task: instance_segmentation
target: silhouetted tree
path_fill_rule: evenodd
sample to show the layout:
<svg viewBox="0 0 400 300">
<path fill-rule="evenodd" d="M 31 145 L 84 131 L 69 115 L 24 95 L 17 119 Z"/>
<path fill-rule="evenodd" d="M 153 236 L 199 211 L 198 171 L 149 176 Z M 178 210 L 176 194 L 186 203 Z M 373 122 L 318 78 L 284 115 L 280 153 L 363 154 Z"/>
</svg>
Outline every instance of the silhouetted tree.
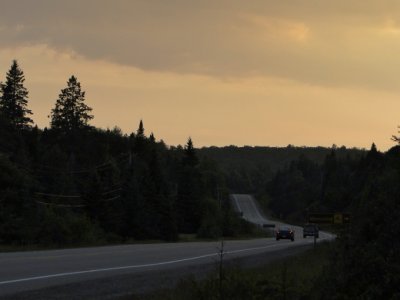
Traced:
<svg viewBox="0 0 400 300">
<path fill-rule="evenodd" d="M 200 226 L 202 217 L 202 203 L 204 191 L 202 185 L 202 175 L 198 167 L 198 159 L 191 138 L 189 138 L 184 150 L 184 156 L 182 160 L 182 165 L 178 185 L 177 206 L 179 231 L 185 233 L 196 233 Z"/>
<path fill-rule="evenodd" d="M 188 141 L 185 147 L 185 151 L 184 164 L 185 165 L 193 167 L 197 165 L 199 162 L 198 158 L 197 158 L 193 144 L 192 139 L 189 137 Z"/>
<path fill-rule="evenodd" d="M 139 125 L 134 141 L 134 152 L 140 156 L 141 157 L 147 156 L 147 148 L 146 143 L 147 145 L 146 139 L 144 126 L 142 121 L 141 119 Z"/>
<path fill-rule="evenodd" d="M 85 92 L 81 90 L 81 86 L 76 77 L 75 76 L 71 76 L 67 83 L 67 88 L 62 89 L 56 102 L 55 107 L 51 112 L 51 128 L 69 132 L 88 127 L 88 122 L 94 117 L 89 113 L 93 110 L 84 103 L 85 99 Z"/>
<path fill-rule="evenodd" d="M 143 122 L 141 119 L 139 125 L 137 132 L 137 137 L 144 138 L 145 138 L 144 131 L 145 133 L 144 124 L 143 126 Z"/>
<path fill-rule="evenodd" d="M 151 133 L 149 137 L 149 139 L 151 143 L 155 143 L 156 141 L 156 139 L 153 133 Z"/>
<path fill-rule="evenodd" d="M 400 296 L 398 287 L 400 283 L 399 271 L 400 267 L 400 260 L 397 254 L 400 244 L 399 239 L 393 238 L 400 234 L 399 220 L 400 216 L 400 204 L 399 200 L 400 192 L 399 186 L 400 146 L 391 149 L 384 155 L 376 151 L 376 147 L 372 147 L 368 154 L 369 158 L 363 160 L 355 177 L 364 177 L 357 190 L 353 190 L 353 184 L 348 186 L 352 188 L 353 197 L 350 204 L 351 226 L 343 229 L 335 244 L 336 248 L 330 264 L 326 269 L 321 281 L 316 284 L 322 296 L 315 299 L 354 299 L 358 298 L 369 299 L 396 299 Z"/>
<path fill-rule="evenodd" d="M 400 143 L 400 136 L 392 135 L 392 136 L 391 140 L 397 142 L 399 145 Z M 398 126 L 398 129 L 400 129 L 400 126 Z M 397 132 L 400 133 L 400 130 Z"/>
<path fill-rule="evenodd" d="M 7 74 L 5 83 L 0 85 L 1 89 L 0 106 L 0 112 L 12 125 L 14 127 L 19 129 L 24 128 L 29 128 L 33 122 L 31 118 L 28 117 L 28 115 L 32 115 L 32 111 L 27 108 L 28 98 L 28 92 L 24 85 L 25 78 L 23 72 L 20 68 L 16 60 L 14 60 L 12 64 L 10 69 Z"/>
</svg>

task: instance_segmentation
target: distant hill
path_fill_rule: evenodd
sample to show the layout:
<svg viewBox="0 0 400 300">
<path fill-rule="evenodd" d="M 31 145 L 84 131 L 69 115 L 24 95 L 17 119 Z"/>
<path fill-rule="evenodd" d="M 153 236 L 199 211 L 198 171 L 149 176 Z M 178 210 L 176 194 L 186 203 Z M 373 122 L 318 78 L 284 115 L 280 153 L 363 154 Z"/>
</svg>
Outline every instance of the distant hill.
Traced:
<svg viewBox="0 0 400 300">
<path fill-rule="evenodd" d="M 254 193 L 265 188 L 266 184 L 274 175 L 278 171 L 288 167 L 291 162 L 297 160 L 302 156 L 318 164 L 322 164 L 329 153 L 335 149 L 338 160 L 349 158 L 354 159 L 361 158 L 367 151 L 363 149 L 340 147 L 341 148 L 313 147 L 296 147 L 290 145 L 286 147 L 252 147 L 248 146 L 240 147 L 235 146 L 217 147 L 205 147 L 198 149 L 198 153 L 201 158 L 214 160 L 217 161 L 225 176 L 229 188 L 235 192 L 249 192 Z"/>
</svg>

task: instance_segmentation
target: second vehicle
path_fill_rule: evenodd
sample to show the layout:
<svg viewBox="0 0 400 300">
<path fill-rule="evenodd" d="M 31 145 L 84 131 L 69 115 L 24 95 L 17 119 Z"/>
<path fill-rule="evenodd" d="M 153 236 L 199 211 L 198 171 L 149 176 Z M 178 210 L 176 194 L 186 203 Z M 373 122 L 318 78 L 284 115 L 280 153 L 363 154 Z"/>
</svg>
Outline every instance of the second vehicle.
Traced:
<svg viewBox="0 0 400 300">
<path fill-rule="evenodd" d="M 303 229 L 303 238 L 306 238 L 308 236 L 312 236 L 316 238 L 319 238 L 319 227 L 315 224 L 306 224 Z"/>
</svg>

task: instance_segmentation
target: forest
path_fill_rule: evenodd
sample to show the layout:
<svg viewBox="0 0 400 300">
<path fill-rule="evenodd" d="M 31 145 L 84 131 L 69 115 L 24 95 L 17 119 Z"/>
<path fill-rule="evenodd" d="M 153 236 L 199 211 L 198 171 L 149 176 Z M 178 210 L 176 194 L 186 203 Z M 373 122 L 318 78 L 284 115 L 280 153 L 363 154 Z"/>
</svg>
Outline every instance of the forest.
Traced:
<svg viewBox="0 0 400 300">
<path fill-rule="evenodd" d="M 233 192 L 254 193 L 273 217 L 303 224 L 310 212 L 345 212 L 351 214 L 351 225 L 339 229 L 329 266 L 317 283 L 324 287 L 326 299 L 396 299 L 400 297 L 400 259 L 398 255 L 400 248 L 400 146 L 396 145 L 385 153 L 379 152 L 373 143 L 369 151 L 339 147 L 295 147 L 290 145 L 284 148 L 262 147 L 213 147 L 196 149 L 191 138 L 182 146 L 169 146 L 155 137 L 154 133 L 146 134 L 143 120 L 137 120 L 139 124 L 137 131 L 125 135 L 119 128 L 103 129 L 89 125 L 94 116 L 76 76 L 69 77 L 66 87 L 62 89 L 49 116 L 50 126 L 42 129 L 34 125 L 28 103 L 28 91 L 24 86 L 25 77 L 17 61 L 13 62 L 0 89 L 0 245 L 47 245 L 66 246 L 129 242 L 139 240 L 177 241 L 180 234 L 193 234 L 203 238 L 212 238 L 250 233 L 253 229 L 236 215 L 230 205 L 228 195 Z M 400 137 L 392 136 L 394 143 L 399 144 Z"/>
<path fill-rule="evenodd" d="M 218 162 L 228 186 L 237 193 L 248 193 L 258 195 L 264 194 L 266 185 L 277 173 L 284 170 L 301 157 L 306 159 L 318 165 L 323 164 L 326 157 L 330 154 L 333 149 L 338 159 L 346 158 L 351 159 L 359 159 L 367 152 L 363 149 L 353 148 L 349 149 L 344 146 L 338 147 L 333 144 L 331 148 L 321 147 L 298 147 L 289 144 L 287 147 L 253 147 L 249 146 L 239 147 L 235 146 L 217 147 L 204 147 L 197 150 L 200 157 L 208 157 Z"/>
<path fill-rule="evenodd" d="M 124 242 L 138 240 L 154 240 L 177 241 L 180 233 L 193 234 L 203 238 L 214 238 L 222 234 L 232 236 L 252 230 L 251 226 L 242 221 L 230 208 L 227 189 L 222 174 L 214 160 L 199 159 L 191 139 L 183 146 L 169 147 L 162 141 L 157 141 L 153 133 L 146 135 L 144 125 L 141 120 L 136 132 L 125 134 L 116 127 L 112 129 L 100 129 L 90 125 L 92 109 L 86 104 L 85 93 L 76 77 L 70 77 L 65 88 L 60 93 L 50 114 L 50 126 L 43 129 L 34 126 L 28 104 L 28 92 L 24 85 L 25 77 L 16 60 L 12 64 L 0 91 L 0 243 L 23 245 L 55 245 L 64 246 Z"/>
</svg>

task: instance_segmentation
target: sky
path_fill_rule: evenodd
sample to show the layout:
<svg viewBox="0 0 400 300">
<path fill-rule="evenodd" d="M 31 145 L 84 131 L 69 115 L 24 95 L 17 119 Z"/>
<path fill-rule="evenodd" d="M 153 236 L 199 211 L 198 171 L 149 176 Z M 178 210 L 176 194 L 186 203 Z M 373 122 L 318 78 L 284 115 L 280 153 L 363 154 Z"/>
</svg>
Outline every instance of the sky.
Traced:
<svg viewBox="0 0 400 300">
<path fill-rule="evenodd" d="M 383 152 L 396 144 L 390 138 L 397 133 L 400 122 L 400 1 L 394 0 L 289 0 L 205 0 L 199 1 L 177 0 L 0 0 L 0 81 L 4 81 L 13 59 L 17 60 L 25 75 L 25 85 L 29 91 L 29 104 L 35 123 L 42 128 L 49 126 L 49 115 L 61 90 L 65 88 L 71 75 L 75 75 L 86 93 L 86 104 L 93 108 L 94 119 L 91 124 L 103 128 L 119 127 L 125 133 L 135 132 L 142 118 L 147 134 L 153 133 L 157 139 L 162 139 L 169 145 L 184 144 L 190 135 L 196 147 L 233 145 L 268 146 L 330 146 L 334 144 L 348 147 L 369 148 L 374 141 Z"/>
</svg>

